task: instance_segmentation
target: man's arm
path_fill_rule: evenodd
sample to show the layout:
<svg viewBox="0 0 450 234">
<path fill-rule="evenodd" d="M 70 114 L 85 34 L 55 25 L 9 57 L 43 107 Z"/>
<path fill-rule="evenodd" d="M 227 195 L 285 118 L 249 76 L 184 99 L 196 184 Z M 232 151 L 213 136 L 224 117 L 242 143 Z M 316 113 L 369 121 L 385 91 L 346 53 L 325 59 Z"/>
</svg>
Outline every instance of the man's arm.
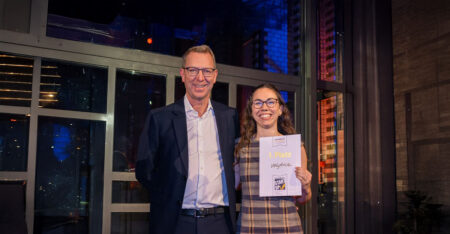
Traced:
<svg viewBox="0 0 450 234">
<path fill-rule="evenodd" d="M 155 166 L 156 156 L 159 143 L 158 130 L 158 125 L 156 122 L 155 116 L 150 112 L 146 119 L 145 125 L 139 140 L 138 153 L 138 157 L 136 162 L 136 166 L 135 175 L 137 180 L 147 188 L 151 187 L 150 186 L 151 176 L 153 170 Z"/>
</svg>

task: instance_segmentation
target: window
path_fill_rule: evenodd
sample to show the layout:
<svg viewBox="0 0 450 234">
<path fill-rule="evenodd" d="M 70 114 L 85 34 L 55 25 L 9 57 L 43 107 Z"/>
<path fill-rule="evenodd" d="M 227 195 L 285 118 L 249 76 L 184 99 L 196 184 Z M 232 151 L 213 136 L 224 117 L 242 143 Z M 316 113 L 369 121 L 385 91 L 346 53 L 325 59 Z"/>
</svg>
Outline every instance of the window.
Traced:
<svg viewBox="0 0 450 234">
<path fill-rule="evenodd" d="M 211 95 L 211 99 L 225 105 L 228 105 L 228 101 L 229 93 L 228 95 L 229 87 L 228 83 L 225 83 L 216 81 L 216 82 L 213 87 Z M 175 100 L 178 100 L 184 97 L 186 90 L 185 92 L 185 87 L 183 82 L 182 81 L 181 77 L 177 77 L 175 81 Z"/>
<path fill-rule="evenodd" d="M 166 101 L 165 100 L 166 95 L 165 90 L 166 81 L 165 76 L 149 74 L 128 70 L 117 70 L 116 75 L 115 122 L 114 135 L 113 171 L 134 171 L 137 154 L 139 138 L 145 123 L 146 117 L 151 109 L 164 106 Z"/>
<path fill-rule="evenodd" d="M 93 112 L 106 113 L 106 107 L 107 69 L 79 64 L 48 60 L 43 60 L 41 67 L 41 76 L 40 91 L 39 106 L 47 108 Z"/>
<path fill-rule="evenodd" d="M 342 76 L 339 75 L 339 66 L 335 65 L 338 58 L 340 47 L 336 45 L 339 43 L 337 36 L 336 24 L 335 11 L 335 1 L 331 0 L 320 0 L 318 4 L 319 5 L 318 18 L 318 49 L 319 51 L 318 56 L 319 66 L 318 75 L 318 79 L 325 81 L 342 82 Z"/>
<path fill-rule="evenodd" d="M 36 168 L 35 201 L 35 218 L 34 233 L 101 233 L 102 227 L 103 188 L 105 135 L 105 122 L 49 117 L 38 117 L 38 142 Z"/>
<path fill-rule="evenodd" d="M 22 115 L 0 114 L 0 171 L 27 171 L 28 146 L 29 118 L 28 116 Z"/>
<path fill-rule="evenodd" d="M 301 70 L 300 63 L 301 45 L 300 47 L 302 11 L 300 0 L 230 1 L 202 1 L 194 3 L 187 1 L 170 0 L 166 1 L 147 1 L 143 0 L 127 1 L 49 0 L 47 22 L 47 36 L 118 47 L 136 49 L 170 55 L 181 56 L 186 49 L 194 45 L 207 44 L 211 46 L 216 55 L 216 59 L 218 63 L 241 66 L 285 74 L 299 75 Z"/>
<path fill-rule="evenodd" d="M 111 218 L 111 234 L 122 234 L 124 233 L 129 234 L 145 234 L 149 233 L 149 213 L 133 213 L 117 212 L 113 212 Z"/>
<path fill-rule="evenodd" d="M 113 181 L 112 188 L 112 203 L 148 203 L 149 201 L 148 193 L 146 189 L 143 189 L 142 185 L 138 182 L 136 181 Z"/>
<path fill-rule="evenodd" d="M 32 79 L 33 71 L 33 65 L 34 61 L 31 57 L 27 57 L 19 55 L 7 54 L 0 52 L 0 105 L 27 106 L 31 106 Z"/>
<path fill-rule="evenodd" d="M 318 211 L 319 218 L 318 222 L 319 226 L 319 233 L 339 233 L 340 228 L 344 223 L 345 187 L 345 174 L 344 135 L 344 116 L 343 96 L 341 93 L 321 91 L 326 94 L 318 95 L 324 98 L 317 100 L 317 105 L 318 159 L 319 175 L 318 173 L 319 188 Z M 330 109 L 335 111 L 330 113 Z M 329 121 L 331 119 L 334 121 Z"/>
</svg>

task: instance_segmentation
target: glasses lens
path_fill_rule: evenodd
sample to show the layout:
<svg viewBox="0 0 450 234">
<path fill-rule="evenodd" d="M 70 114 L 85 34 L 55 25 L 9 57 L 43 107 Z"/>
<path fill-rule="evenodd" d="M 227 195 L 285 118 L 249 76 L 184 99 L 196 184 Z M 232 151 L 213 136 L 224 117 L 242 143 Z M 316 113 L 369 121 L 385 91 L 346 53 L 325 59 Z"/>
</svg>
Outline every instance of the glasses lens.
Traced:
<svg viewBox="0 0 450 234">
<path fill-rule="evenodd" d="M 213 72 L 213 69 L 207 68 L 203 69 L 202 70 L 203 75 L 208 77 L 212 76 Z"/>
<path fill-rule="evenodd" d="M 263 102 L 261 101 L 257 101 L 253 102 L 253 103 L 256 109 L 257 108 L 261 108 L 263 104 Z"/>
<path fill-rule="evenodd" d="M 202 71 L 203 76 L 208 77 L 208 78 L 213 76 L 215 69 L 211 68 L 202 68 L 204 69 L 193 67 L 186 67 L 185 69 L 187 72 L 188 76 L 195 77 L 198 75 L 200 70 Z"/>
<path fill-rule="evenodd" d="M 199 70 L 198 68 L 193 68 L 189 67 L 191 68 L 186 68 L 187 72 L 188 70 L 188 75 L 191 76 L 196 76 L 198 74 Z"/>
<path fill-rule="evenodd" d="M 266 101 L 266 103 L 269 107 L 273 107 L 276 103 L 276 100 L 272 99 L 270 99 Z"/>
</svg>

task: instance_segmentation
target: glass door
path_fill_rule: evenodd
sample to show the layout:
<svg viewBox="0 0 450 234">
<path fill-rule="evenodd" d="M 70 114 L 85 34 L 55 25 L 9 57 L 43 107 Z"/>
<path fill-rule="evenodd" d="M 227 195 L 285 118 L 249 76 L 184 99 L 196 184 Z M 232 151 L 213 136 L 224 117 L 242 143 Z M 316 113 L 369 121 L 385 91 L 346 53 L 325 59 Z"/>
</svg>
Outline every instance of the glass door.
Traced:
<svg viewBox="0 0 450 234">
<path fill-rule="evenodd" d="M 344 128 L 344 114 L 343 95 L 342 93 L 327 91 L 318 91 L 317 106 L 317 133 L 318 180 L 318 227 L 319 233 L 344 233 L 338 230 L 343 230 L 345 213 L 345 173 Z"/>
<path fill-rule="evenodd" d="M 349 126 L 345 126 L 347 110 L 345 101 L 346 93 L 345 87 L 349 80 L 345 80 L 343 74 L 343 38 L 341 22 L 342 14 L 341 1 L 329 0 L 320 0 L 317 5 L 318 11 L 318 15 L 316 24 L 317 34 L 316 44 L 317 46 L 317 53 L 316 98 L 317 155 L 317 174 L 318 178 L 317 183 L 317 232 L 322 234 L 335 233 L 346 233 L 345 223 L 346 211 L 345 207 L 348 202 L 346 199 L 347 192 L 346 185 L 347 179 L 346 174 L 346 147 L 347 136 L 346 132 Z"/>
</svg>

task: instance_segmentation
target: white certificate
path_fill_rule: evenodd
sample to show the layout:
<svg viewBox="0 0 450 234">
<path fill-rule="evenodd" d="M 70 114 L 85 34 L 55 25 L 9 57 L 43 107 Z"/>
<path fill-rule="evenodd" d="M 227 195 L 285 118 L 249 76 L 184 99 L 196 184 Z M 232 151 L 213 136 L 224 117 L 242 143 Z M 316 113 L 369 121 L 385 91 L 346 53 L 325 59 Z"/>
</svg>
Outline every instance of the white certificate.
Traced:
<svg viewBox="0 0 450 234">
<path fill-rule="evenodd" d="M 274 196 L 294 196 L 301 195 L 301 182 L 296 178 L 295 171 L 295 167 L 301 166 L 301 137 L 300 133 L 295 135 L 290 135 L 271 137 L 260 137 L 259 156 L 259 194 L 261 197 Z"/>
</svg>

